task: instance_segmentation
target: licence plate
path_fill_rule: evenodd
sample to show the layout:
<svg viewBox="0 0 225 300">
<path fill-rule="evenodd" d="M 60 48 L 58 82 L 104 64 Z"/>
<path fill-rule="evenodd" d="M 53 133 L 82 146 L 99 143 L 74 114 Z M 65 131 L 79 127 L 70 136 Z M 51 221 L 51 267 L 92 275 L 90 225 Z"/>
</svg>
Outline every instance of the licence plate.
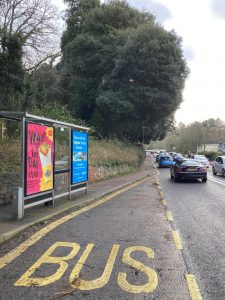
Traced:
<svg viewBox="0 0 225 300">
<path fill-rule="evenodd" d="M 187 171 L 190 172 L 195 172 L 196 170 L 196 168 L 188 168 Z"/>
</svg>

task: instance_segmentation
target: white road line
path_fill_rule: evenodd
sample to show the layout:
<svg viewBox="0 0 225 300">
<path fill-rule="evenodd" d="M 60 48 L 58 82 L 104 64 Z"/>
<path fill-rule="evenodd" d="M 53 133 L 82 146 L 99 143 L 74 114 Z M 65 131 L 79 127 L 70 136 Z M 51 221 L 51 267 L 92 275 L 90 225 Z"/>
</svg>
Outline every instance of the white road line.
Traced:
<svg viewBox="0 0 225 300">
<path fill-rule="evenodd" d="M 223 182 L 219 180 L 213 178 L 209 176 L 208 175 L 208 180 L 210 180 L 214 182 L 218 183 L 224 186 L 225 186 L 225 182 Z"/>
</svg>

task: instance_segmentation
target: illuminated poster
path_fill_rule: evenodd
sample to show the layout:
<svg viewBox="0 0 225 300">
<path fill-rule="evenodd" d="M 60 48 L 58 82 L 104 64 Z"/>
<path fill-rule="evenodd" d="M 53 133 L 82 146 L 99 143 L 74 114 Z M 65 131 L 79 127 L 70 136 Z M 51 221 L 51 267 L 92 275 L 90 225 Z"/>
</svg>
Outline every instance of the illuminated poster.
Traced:
<svg viewBox="0 0 225 300">
<path fill-rule="evenodd" d="M 26 195 L 30 195 L 41 192 L 53 189 L 53 168 L 54 146 L 54 140 L 53 127 L 49 127 L 37 124 L 27 123 L 26 148 Z"/>
<path fill-rule="evenodd" d="M 88 180 L 88 133 L 84 132 L 82 132 L 72 131 L 72 184 L 83 182 Z"/>
</svg>

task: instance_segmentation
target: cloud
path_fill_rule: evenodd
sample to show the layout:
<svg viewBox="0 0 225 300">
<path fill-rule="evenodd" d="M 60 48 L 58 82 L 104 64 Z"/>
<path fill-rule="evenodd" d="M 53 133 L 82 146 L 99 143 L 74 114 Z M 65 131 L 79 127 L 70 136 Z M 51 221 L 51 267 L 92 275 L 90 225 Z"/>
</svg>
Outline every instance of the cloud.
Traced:
<svg viewBox="0 0 225 300">
<path fill-rule="evenodd" d="M 225 1 L 223 0 L 211 0 L 210 5 L 211 8 L 214 14 L 224 19 L 225 19 Z"/>
<path fill-rule="evenodd" d="M 139 9 L 143 9 L 148 11 L 154 15 L 155 15 L 157 21 L 163 23 L 167 20 L 173 17 L 169 9 L 165 6 L 164 5 L 154 1 L 155 0 L 129 0 L 129 4 Z"/>
</svg>

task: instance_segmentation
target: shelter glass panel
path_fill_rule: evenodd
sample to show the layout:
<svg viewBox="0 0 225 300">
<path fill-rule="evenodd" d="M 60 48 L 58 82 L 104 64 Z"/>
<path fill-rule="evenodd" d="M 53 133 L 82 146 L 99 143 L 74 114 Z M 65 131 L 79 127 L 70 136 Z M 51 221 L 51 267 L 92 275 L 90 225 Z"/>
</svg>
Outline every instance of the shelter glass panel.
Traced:
<svg viewBox="0 0 225 300">
<path fill-rule="evenodd" d="M 68 128 L 60 127 L 56 127 L 55 130 L 55 166 L 54 185 L 55 195 L 63 194 L 64 193 L 69 192 L 70 180 L 70 156 L 70 132 Z"/>
<path fill-rule="evenodd" d="M 69 155 L 70 151 L 69 146 L 70 145 L 69 138 L 69 129 L 67 128 L 62 127 L 59 127 L 55 128 L 55 171 L 65 170 L 70 168 L 70 162 Z"/>
<path fill-rule="evenodd" d="M 21 169 L 21 149 L 22 145 L 21 140 L 21 122 L 14 120 L 1 119 L 0 124 L 0 204 L 8 204 L 12 203 L 13 193 L 13 188 L 22 186 Z"/>
</svg>

